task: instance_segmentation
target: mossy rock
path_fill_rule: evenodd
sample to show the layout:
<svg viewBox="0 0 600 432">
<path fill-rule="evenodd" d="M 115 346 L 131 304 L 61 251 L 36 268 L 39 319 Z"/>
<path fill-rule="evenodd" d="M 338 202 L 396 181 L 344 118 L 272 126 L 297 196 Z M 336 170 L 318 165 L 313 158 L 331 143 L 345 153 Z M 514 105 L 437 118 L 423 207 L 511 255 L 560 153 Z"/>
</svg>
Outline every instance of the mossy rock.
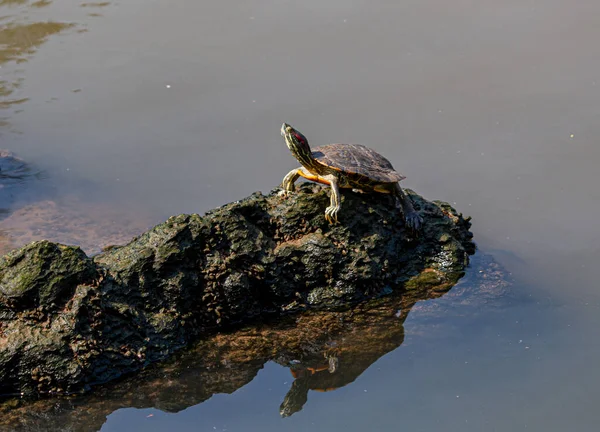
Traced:
<svg viewBox="0 0 600 432">
<path fill-rule="evenodd" d="M 72 296 L 77 285 L 92 282 L 97 273 L 93 263 L 80 248 L 52 243 L 47 241 L 38 241 L 12 252 L 0 258 L 0 301 L 16 309 L 41 307 L 48 308 L 60 306 L 67 302 Z"/>
</svg>

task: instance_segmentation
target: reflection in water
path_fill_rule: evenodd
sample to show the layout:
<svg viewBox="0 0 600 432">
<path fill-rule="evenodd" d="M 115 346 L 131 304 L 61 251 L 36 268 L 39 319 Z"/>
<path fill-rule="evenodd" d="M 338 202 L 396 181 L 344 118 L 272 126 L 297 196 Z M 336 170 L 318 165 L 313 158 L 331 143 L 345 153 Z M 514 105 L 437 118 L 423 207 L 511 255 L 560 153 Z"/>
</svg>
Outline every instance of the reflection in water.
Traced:
<svg viewBox="0 0 600 432">
<path fill-rule="evenodd" d="M 15 399 L 0 405 L 0 425 L 19 431 L 48 430 L 89 431 L 100 429 L 109 414 L 123 407 L 147 408 L 152 407 L 168 412 L 178 412 L 207 400 L 217 393 L 230 394 L 252 381 L 267 362 L 275 362 L 289 369 L 295 379 L 280 406 L 280 415 L 286 417 L 300 411 L 309 400 L 310 391 L 332 391 L 354 382 L 358 377 L 381 357 L 399 347 L 404 341 L 404 322 L 412 308 L 419 299 L 406 295 L 402 297 L 388 297 L 369 302 L 347 311 L 305 313 L 276 323 L 262 323 L 228 334 L 219 334 L 208 338 L 187 352 L 178 355 L 166 364 L 155 365 L 133 378 L 101 387 L 89 395 L 31 402 Z M 473 266 L 462 281 L 446 296 L 452 298 L 452 309 L 445 310 L 434 302 L 419 302 L 419 314 L 447 320 L 449 314 L 465 314 L 476 316 L 482 312 L 481 304 L 490 300 L 499 306 L 510 285 L 502 269 L 488 257 L 480 254 L 474 257 Z M 429 296 L 438 297 L 443 293 L 431 291 Z"/>
<path fill-rule="evenodd" d="M 84 3 L 80 6 L 83 7 L 104 7 L 110 5 L 110 2 L 87 2 L 89 3 Z"/>
<path fill-rule="evenodd" d="M 21 105 L 28 101 L 30 97 L 15 97 L 14 93 L 22 86 L 23 78 L 16 76 L 11 79 L 6 79 L 7 73 L 6 66 L 11 63 L 15 65 L 27 62 L 30 56 L 34 54 L 44 42 L 48 40 L 49 36 L 60 33 L 74 26 L 73 24 L 52 21 L 38 22 L 23 22 L 28 19 L 19 14 L 2 16 L 3 23 L 0 29 L 0 67 L 3 71 L 0 77 L 0 110 L 4 110 Z M 51 5 L 51 1 L 42 0 L 29 3 L 27 0 L 0 0 L 0 14 L 4 13 L 7 8 L 11 13 L 16 9 L 17 13 L 25 11 L 29 8 L 39 9 Z M 4 128 L 10 125 L 7 116 L 1 116 L 0 121 L 0 128 Z M 22 69 L 13 73 L 21 73 Z M 23 111 L 19 109 L 15 113 Z"/>
<path fill-rule="evenodd" d="M 0 41 L 2 45 L 0 52 L 0 61 L 4 63 L 11 61 L 22 63 L 27 61 L 27 56 L 35 53 L 39 46 L 43 44 L 49 36 L 53 35 L 73 26 L 73 24 L 54 22 L 22 23 L 12 22 L 4 25 L 0 32 Z"/>
<path fill-rule="evenodd" d="M 49 36 L 60 33 L 69 28 L 73 27 L 73 24 L 49 21 L 45 22 L 21 22 L 25 19 L 18 15 L 5 17 L 9 22 L 3 24 L 0 30 L 0 66 L 13 62 L 17 64 L 26 62 L 31 55 L 35 53 L 42 44 L 47 41 Z M 26 97 L 18 98 L 12 98 L 13 93 L 22 85 L 22 78 L 16 78 L 9 80 L 2 78 L 0 82 L 0 109 L 5 109 L 25 102 L 30 99 Z M 1 0 L 0 7 L 21 5 L 27 7 L 40 8 L 50 5 L 52 1 L 38 1 L 29 3 L 25 0 Z"/>
<path fill-rule="evenodd" d="M 85 3 L 81 4 L 81 7 L 90 8 L 102 8 L 107 6 L 110 5 L 110 2 L 88 2 L 90 3 Z M 87 14 L 88 16 L 93 17 L 100 17 L 103 15 L 101 14 L 96 12 L 92 12 Z"/>
<path fill-rule="evenodd" d="M 25 4 L 29 1 L 27 0 L 0 0 L 0 6 L 4 6 L 19 5 Z"/>
<path fill-rule="evenodd" d="M 50 0 L 39 0 L 32 3 L 31 4 L 32 7 L 36 8 L 40 8 L 45 7 L 51 4 L 53 2 Z"/>
</svg>

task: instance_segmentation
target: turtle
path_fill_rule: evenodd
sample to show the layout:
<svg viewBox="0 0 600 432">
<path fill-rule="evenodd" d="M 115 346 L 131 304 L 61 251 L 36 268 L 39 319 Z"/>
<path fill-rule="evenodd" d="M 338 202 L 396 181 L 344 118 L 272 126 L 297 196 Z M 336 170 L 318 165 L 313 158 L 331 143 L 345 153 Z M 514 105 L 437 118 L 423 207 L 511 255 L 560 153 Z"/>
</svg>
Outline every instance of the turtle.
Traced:
<svg viewBox="0 0 600 432">
<path fill-rule="evenodd" d="M 404 216 L 406 226 L 410 229 L 417 230 L 421 228 L 423 220 L 414 208 L 410 199 L 403 191 L 399 184 L 405 177 L 397 172 L 386 158 L 372 149 L 363 145 L 355 144 L 329 144 L 311 149 L 305 136 L 288 124 L 283 122 L 281 133 L 289 149 L 302 166 L 290 171 L 284 178 L 282 184 L 282 195 L 286 196 L 295 190 L 294 184 L 300 176 L 311 181 L 331 186 L 330 206 L 325 209 L 325 219 L 331 224 L 338 223 L 338 214 L 341 208 L 340 188 L 348 188 L 366 193 L 376 192 L 394 195 L 397 208 L 401 208 Z"/>
</svg>

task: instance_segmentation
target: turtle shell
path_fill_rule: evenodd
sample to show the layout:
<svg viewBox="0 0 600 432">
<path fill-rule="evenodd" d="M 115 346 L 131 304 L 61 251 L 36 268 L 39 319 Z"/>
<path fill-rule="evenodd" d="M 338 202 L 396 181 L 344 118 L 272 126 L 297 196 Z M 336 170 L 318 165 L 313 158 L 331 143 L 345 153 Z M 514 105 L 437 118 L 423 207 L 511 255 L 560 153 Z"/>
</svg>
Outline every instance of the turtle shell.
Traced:
<svg viewBox="0 0 600 432">
<path fill-rule="evenodd" d="M 320 163 L 333 169 L 346 173 L 360 175 L 382 183 L 391 183 L 400 181 L 405 178 L 395 170 L 390 162 L 384 157 L 375 151 L 365 146 L 356 144 L 330 144 L 315 148 L 312 153 L 315 159 Z"/>
</svg>

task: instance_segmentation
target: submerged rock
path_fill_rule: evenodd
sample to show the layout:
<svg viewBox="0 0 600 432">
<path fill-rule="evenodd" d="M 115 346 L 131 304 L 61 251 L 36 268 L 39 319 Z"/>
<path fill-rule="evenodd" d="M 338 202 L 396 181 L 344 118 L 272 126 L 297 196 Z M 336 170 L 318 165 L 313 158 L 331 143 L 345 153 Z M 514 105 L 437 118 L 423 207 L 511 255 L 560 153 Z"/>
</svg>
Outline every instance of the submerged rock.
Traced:
<svg viewBox="0 0 600 432">
<path fill-rule="evenodd" d="M 162 359 L 200 337 L 257 317 L 278 316 L 307 309 L 331 310 L 345 308 L 366 299 L 396 292 L 408 301 L 440 295 L 450 289 L 463 274 L 469 255 L 474 252 L 469 222 L 446 203 L 427 201 L 411 191 L 407 191 L 424 220 L 423 230 L 418 235 L 407 230 L 389 196 L 346 193 L 339 225 L 329 226 L 322 214 L 329 200 L 327 192 L 317 185 L 305 184 L 290 198 L 282 198 L 274 191 L 266 196 L 259 193 L 205 214 L 175 216 L 124 246 L 117 246 L 91 259 L 76 248 L 62 246 L 45 241 L 33 243 L 0 259 L 0 393 L 60 393 L 84 390 L 93 384 L 108 381 Z"/>
<path fill-rule="evenodd" d="M 98 253 L 107 245 L 126 242 L 143 232 L 152 226 L 151 218 L 134 207 L 95 199 L 88 200 L 95 185 L 88 184 L 78 192 L 65 192 L 64 178 L 53 178 L 47 173 L 24 161 L 10 151 L 0 149 L 0 256 L 32 242 L 42 239 L 80 246 L 86 253 Z"/>
<path fill-rule="evenodd" d="M 19 247 L 43 239 L 55 242 L 76 245 L 89 254 L 96 254 L 101 252 L 103 248 L 112 244 L 124 243 L 153 226 L 150 216 L 130 208 L 126 208 L 116 203 L 98 202 L 83 199 L 78 195 L 56 196 L 40 192 L 31 202 L 14 206 L 0 222 L 0 231 L 6 238 L 0 238 L 0 254 L 4 254 Z"/>
<path fill-rule="evenodd" d="M 17 199 L 17 197 L 23 192 L 28 181 L 42 173 L 36 171 L 28 164 L 13 153 L 7 150 L 0 149 L 0 217 L 9 212 L 11 207 Z"/>
</svg>

